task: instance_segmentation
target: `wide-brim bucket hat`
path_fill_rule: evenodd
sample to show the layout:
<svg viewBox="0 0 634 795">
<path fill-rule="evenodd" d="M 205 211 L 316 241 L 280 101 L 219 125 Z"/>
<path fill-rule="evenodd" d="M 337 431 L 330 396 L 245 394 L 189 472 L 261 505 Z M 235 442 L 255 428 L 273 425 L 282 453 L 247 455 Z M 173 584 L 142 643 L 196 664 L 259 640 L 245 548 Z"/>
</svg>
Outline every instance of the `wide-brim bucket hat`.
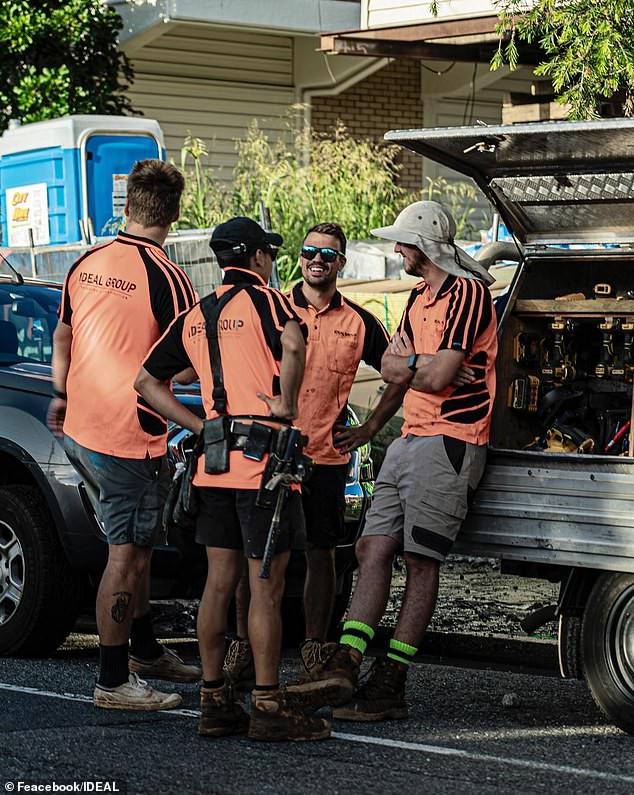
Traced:
<svg viewBox="0 0 634 795">
<path fill-rule="evenodd" d="M 454 220 L 451 215 L 440 203 L 433 201 L 420 201 L 411 204 L 401 211 L 392 225 L 370 230 L 376 236 L 399 243 L 414 245 L 426 255 L 432 263 L 442 270 L 456 276 L 468 278 L 477 278 L 490 285 L 496 281 L 484 266 L 455 244 L 454 239 L 456 228 Z"/>
</svg>

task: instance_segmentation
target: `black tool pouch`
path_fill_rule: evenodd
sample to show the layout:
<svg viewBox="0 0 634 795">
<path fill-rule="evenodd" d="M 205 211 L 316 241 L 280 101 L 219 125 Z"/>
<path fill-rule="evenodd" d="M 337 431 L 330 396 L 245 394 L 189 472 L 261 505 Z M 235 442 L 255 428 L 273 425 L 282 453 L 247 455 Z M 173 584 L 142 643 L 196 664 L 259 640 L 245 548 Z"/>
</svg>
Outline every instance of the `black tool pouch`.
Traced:
<svg viewBox="0 0 634 795">
<path fill-rule="evenodd" d="M 204 469 L 206 474 L 221 474 L 229 471 L 230 435 L 230 421 L 228 416 L 220 416 L 212 420 L 205 420 L 203 433 L 205 462 Z"/>
<path fill-rule="evenodd" d="M 170 485 L 162 517 L 164 529 L 169 531 L 174 528 L 189 531 L 194 531 L 199 508 L 199 501 L 196 487 L 192 483 L 197 470 L 198 459 L 202 449 L 201 439 L 197 439 L 192 450 L 186 452 L 185 465 L 174 476 Z"/>
</svg>

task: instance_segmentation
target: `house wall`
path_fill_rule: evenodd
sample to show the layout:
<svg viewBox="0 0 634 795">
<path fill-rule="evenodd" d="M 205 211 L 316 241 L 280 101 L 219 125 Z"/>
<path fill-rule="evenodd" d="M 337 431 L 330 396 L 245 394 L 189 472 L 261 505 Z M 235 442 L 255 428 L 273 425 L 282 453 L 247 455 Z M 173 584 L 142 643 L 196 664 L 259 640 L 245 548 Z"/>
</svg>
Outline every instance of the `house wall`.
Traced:
<svg viewBox="0 0 634 795">
<path fill-rule="evenodd" d="M 421 127 L 423 123 L 423 109 L 421 99 L 421 76 L 419 62 L 411 60 L 400 60 L 394 62 L 347 90 L 335 96 L 313 97 L 311 115 L 313 128 L 318 132 L 328 133 L 340 120 L 355 137 L 381 141 L 385 132 L 391 129 Z M 400 182 L 403 187 L 413 190 L 420 188 L 422 176 L 422 162 L 420 157 L 403 149 L 398 158 L 402 166 Z"/>
<path fill-rule="evenodd" d="M 411 25 L 456 18 L 469 18 L 498 14 L 500 9 L 496 7 L 494 0 L 437 0 L 437 14 L 432 13 L 430 0 L 362 0 L 361 9 L 361 28 L 390 27 L 409 24 Z"/>
<path fill-rule="evenodd" d="M 287 127 L 288 113 L 295 100 L 293 80 L 293 37 L 216 28 L 208 25 L 176 24 L 131 54 L 136 76 L 129 96 L 134 106 L 147 116 L 158 120 L 164 132 L 168 156 L 179 162 L 181 145 L 188 132 L 206 142 L 210 151 L 210 164 L 223 170 L 218 175 L 228 181 L 236 160 L 235 139 L 243 136 L 252 119 L 256 116 L 262 129 L 273 138 L 283 135 Z"/>
</svg>

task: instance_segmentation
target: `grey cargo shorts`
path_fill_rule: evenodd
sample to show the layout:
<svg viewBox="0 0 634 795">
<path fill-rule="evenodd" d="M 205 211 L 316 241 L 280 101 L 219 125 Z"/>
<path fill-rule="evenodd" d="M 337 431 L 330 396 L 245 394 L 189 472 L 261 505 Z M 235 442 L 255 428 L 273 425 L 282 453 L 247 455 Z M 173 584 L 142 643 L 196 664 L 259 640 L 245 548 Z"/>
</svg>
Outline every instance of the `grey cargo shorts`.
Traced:
<svg viewBox="0 0 634 795">
<path fill-rule="evenodd" d="M 481 479 L 486 461 L 486 445 L 479 446 L 445 436 L 420 437 L 411 434 L 406 437 L 397 439 L 390 445 L 376 482 L 373 500 L 367 515 L 362 537 L 381 535 L 395 539 L 403 551 L 415 553 L 441 561 L 445 559 L 455 541 L 468 508 L 469 497 Z"/>
</svg>

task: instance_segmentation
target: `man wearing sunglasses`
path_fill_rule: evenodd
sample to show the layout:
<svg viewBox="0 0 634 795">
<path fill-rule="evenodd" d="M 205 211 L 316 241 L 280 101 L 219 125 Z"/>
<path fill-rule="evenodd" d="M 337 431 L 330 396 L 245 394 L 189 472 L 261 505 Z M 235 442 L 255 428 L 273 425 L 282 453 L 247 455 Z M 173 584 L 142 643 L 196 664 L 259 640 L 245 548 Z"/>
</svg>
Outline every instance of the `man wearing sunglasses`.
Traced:
<svg viewBox="0 0 634 795">
<path fill-rule="evenodd" d="M 299 255 L 303 280 L 288 295 L 292 306 L 308 327 L 306 367 L 298 402 L 299 412 L 297 423 L 309 439 L 306 452 L 316 463 L 315 470 L 303 490 L 302 500 L 306 522 L 306 552 L 307 572 L 304 594 L 306 637 L 300 648 L 301 679 L 309 683 L 313 670 L 323 662 L 325 641 L 330 623 L 336 590 L 335 547 L 345 535 L 344 521 L 346 477 L 351 451 L 369 441 L 393 415 L 401 404 L 405 389 L 399 385 L 389 385 L 383 392 L 376 408 L 362 425 L 354 427 L 345 425 L 348 398 L 361 360 L 380 372 L 381 359 L 389 344 L 389 336 L 380 321 L 367 310 L 347 299 L 337 289 L 337 277 L 345 266 L 346 236 L 337 223 L 319 223 L 307 232 Z"/>
</svg>

